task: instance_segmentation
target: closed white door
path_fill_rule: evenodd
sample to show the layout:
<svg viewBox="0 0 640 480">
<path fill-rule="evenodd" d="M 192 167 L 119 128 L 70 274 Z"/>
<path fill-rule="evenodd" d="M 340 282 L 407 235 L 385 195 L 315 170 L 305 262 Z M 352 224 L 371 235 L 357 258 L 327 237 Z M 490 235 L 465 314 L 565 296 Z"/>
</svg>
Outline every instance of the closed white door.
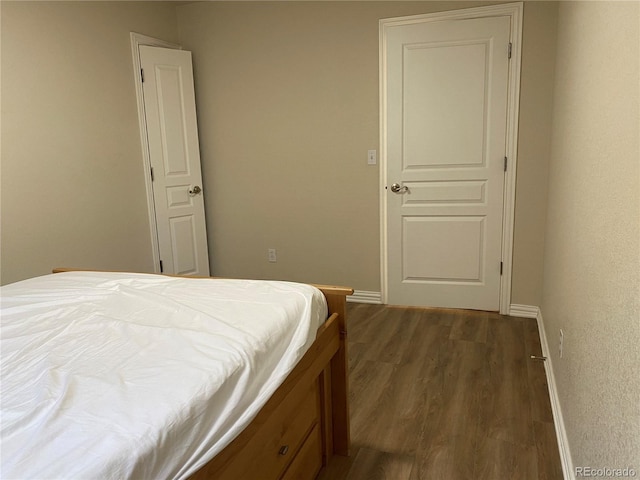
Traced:
<svg viewBox="0 0 640 480">
<path fill-rule="evenodd" d="M 510 21 L 508 16 L 409 23 L 386 26 L 383 31 L 383 66 L 384 136 L 383 143 L 386 147 L 386 212 L 387 302 L 391 304 L 498 310 L 500 298 L 501 253 L 507 109 Z"/>
<path fill-rule="evenodd" d="M 154 203 L 161 268 L 164 273 L 209 276 L 209 266 L 198 135 L 197 127 L 191 53 L 187 51 L 147 46 L 140 46 L 139 51 L 143 77 L 143 91 L 149 155 L 152 171 Z"/>
</svg>

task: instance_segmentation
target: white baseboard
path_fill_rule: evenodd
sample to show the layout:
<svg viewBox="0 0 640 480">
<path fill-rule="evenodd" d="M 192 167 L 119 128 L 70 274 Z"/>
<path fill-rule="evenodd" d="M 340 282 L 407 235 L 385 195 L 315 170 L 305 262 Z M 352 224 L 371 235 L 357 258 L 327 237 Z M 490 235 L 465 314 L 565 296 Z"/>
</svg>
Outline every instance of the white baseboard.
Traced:
<svg viewBox="0 0 640 480">
<path fill-rule="evenodd" d="M 537 307 L 530 307 L 527 308 L 535 308 L 538 327 L 543 356 L 546 357 L 545 365 L 545 369 L 553 416 L 560 456 L 564 478 L 566 480 L 575 480 L 575 472 L 570 452 L 567 434 L 565 427 L 560 403 L 557 390 L 552 360 L 549 354 L 549 347 L 543 321 L 541 310 Z"/>
<path fill-rule="evenodd" d="M 511 316 L 527 318 L 535 318 L 537 322 L 542 350 L 542 355 L 546 358 L 545 365 L 545 369 L 554 422 L 563 474 L 565 480 L 575 480 L 575 475 L 569 447 L 568 439 L 564 423 L 561 406 L 558 395 L 553 366 L 541 311 L 539 307 L 529 305 L 511 304 L 509 314 Z"/>
<path fill-rule="evenodd" d="M 375 304 L 382 304 L 381 292 L 363 291 L 355 290 L 351 296 L 347 296 L 347 301 L 350 302 L 362 303 Z"/>
<path fill-rule="evenodd" d="M 544 327 L 544 322 L 542 318 L 542 310 L 534 305 L 523 305 L 511 304 L 508 314 L 514 317 L 535 318 L 538 325 L 538 332 L 540 335 L 540 345 L 542 348 L 542 356 L 546 358 L 544 365 L 544 369 L 547 376 L 547 384 L 549 391 L 549 398 L 551 401 L 551 410 L 553 413 L 553 422 L 556 428 L 556 436 L 560 453 L 560 461 L 562 464 L 562 472 L 565 480 L 576 480 L 575 472 L 571 458 L 571 452 L 569 449 L 569 440 L 567 437 L 567 432 L 564 426 L 564 421 L 556 384 L 556 378 L 553 372 L 553 362 L 549 353 L 549 345 Z"/>
<path fill-rule="evenodd" d="M 524 305 L 516 304 L 511 304 L 510 306 L 509 315 L 512 316 L 527 318 L 538 318 L 539 308 L 536 306 Z"/>
</svg>

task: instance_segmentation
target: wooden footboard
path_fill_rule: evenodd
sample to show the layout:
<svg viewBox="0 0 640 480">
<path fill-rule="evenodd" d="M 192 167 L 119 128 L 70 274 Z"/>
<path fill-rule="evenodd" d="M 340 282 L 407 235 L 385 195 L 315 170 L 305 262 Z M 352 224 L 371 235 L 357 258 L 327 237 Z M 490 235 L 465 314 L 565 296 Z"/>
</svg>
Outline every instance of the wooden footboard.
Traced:
<svg viewBox="0 0 640 480">
<path fill-rule="evenodd" d="M 335 410 L 332 415 L 333 429 L 333 452 L 339 455 L 348 456 L 350 445 L 350 428 L 348 397 L 348 364 L 346 306 L 346 297 L 353 294 L 352 288 L 316 285 L 323 293 L 327 301 L 329 315 L 336 314 L 339 327 L 340 342 L 338 352 L 332 357 L 329 369 L 332 375 L 331 388 L 331 403 Z"/>
<path fill-rule="evenodd" d="M 212 479 L 220 480 L 229 479 L 313 479 L 335 454 L 345 456 L 349 454 L 350 440 L 348 392 L 346 297 L 354 292 L 351 288 L 316 285 L 327 299 L 329 318 L 318 330 L 316 340 L 297 365 L 253 420 L 229 445 L 191 477 L 195 480 Z M 75 269 L 57 268 L 53 272 L 73 271 Z"/>
</svg>

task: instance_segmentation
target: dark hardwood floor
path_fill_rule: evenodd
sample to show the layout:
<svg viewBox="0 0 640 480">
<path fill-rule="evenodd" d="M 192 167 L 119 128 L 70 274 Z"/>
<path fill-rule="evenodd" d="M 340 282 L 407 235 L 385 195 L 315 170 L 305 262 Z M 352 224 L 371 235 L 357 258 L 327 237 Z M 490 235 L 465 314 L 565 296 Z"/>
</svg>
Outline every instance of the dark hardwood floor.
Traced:
<svg viewBox="0 0 640 480">
<path fill-rule="evenodd" d="M 348 309 L 352 449 L 350 457 L 335 457 L 331 466 L 319 476 L 320 480 L 365 479 L 411 480 L 502 479 L 563 479 L 543 364 L 529 356 L 542 354 L 535 320 L 503 316 L 494 313 L 459 310 L 402 308 L 350 303 Z"/>
</svg>

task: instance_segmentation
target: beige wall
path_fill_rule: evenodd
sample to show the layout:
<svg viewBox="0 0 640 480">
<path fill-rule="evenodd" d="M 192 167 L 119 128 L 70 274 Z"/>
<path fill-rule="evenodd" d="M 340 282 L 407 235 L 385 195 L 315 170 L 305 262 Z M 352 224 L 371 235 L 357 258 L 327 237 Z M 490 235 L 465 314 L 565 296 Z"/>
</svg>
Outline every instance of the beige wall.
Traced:
<svg viewBox="0 0 640 480">
<path fill-rule="evenodd" d="M 360 290 L 380 291 L 378 168 L 366 165 L 366 150 L 378 148 L 378 19 L 480 5 L 489 2 L 204 2 L 178 6 L 180 41 L 193 50 L 212 269 L 214 274 L 348 284 Z M 48 272 L 55 265 L 152 270 L 128 31 L 135 31 L 177 42 L 175 7 L 168 2 L 2 2 L 2 283 Z M 553 71 L 555 7 L 542 1 L 525 5 L 518 183 L 512 303 L 539 305 L 540 299 L 548 140 L 545 130 L 551 101 L 550 86 Z M 278 249 L 278 264 L 266 261 L 266 248 Z"/>
<path fill-rule="evenodd" d="M 574 466 L 634 468 L 640 473 L 640 140 L 639 4 L 635 2 L 561 2 L 559 9 L 557 58 L 553 118 L 542 310 Z M 560 359 L 557 352 L 558 337 L 561 327 L 565 334 L 564 356 Z"/>
<path fill-rule="evenodd" d="M 169 2 L 3 2 L 1 6 L 2 47 L 1 246 L 1 282 L 5 283 L 47 273 L 54 265 L 151 271 L 152 261 L 129 34 L 133 31 L 177 42 L 175 7 Z"/>
<path fill-rule="evenodd" d="M 551 117 L 553 101 L 553 87 L 555 63 L 557 11 L 559 2 L 526 2 L 524 12 L 519 131 L 513 263 L 512 290 L 512 304 L 518 304 L 539 306 L 541 301 L 543 268 L 544 240 L 547 200 L 548 167 L 551 133 Z"/>
<path fill-rule="evenodd" d="M 378 54 L 378 19 L 475 6 L 489 2 L 203 2 L 177 7 L 182 45 L 193 51 L 212 271 L 217 275 L 297 280 L 350 285 L 359 290 L 380 291 L 379 167 L 366 165 L 367 149 L 379 149 Z M 518 186 L 514 259 L 513 303 L 538 305 L 540 301 L 549 124 L 554 50 L 555 6 L 536 1 L 525 7 L 524 51 Z M 267 263 L 266 248 L 278 249 L 278 263 Z"/>
</svg>

